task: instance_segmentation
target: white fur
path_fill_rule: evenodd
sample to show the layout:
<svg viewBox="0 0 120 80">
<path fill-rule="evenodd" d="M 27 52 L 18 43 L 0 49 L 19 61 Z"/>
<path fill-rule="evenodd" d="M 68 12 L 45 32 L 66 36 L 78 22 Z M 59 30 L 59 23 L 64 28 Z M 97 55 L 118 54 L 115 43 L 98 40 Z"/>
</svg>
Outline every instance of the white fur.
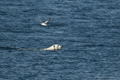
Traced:
<svg viewBox="0 0 120 80">
<path fill-rule="evenodd" d="M 43 49 L 44 50 L 60 50 L 62 47 L 62 45 L 56 44 L 53 45 L 47 48 Z"/>
</svg>

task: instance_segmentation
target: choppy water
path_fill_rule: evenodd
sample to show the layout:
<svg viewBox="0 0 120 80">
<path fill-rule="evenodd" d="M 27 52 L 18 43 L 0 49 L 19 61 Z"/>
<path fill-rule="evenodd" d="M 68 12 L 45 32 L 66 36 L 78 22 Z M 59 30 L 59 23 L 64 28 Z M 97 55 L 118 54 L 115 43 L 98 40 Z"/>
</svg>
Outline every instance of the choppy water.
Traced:
<svg viewBox="0 0 120 80">
<path fill-rule="evenodd" d="M 0 80 L 119 80 L 120 78 L 120 4 L 120 0 L 63 0 L 0 0 Z M 48 47 L 54 44 L 58 44 L 63 45 L 63 49 L 58 51 L 40 51 L 18 50 L 13 49 L 15 48 L 34 48 L 39 49 Z M 50 22 L 48 27 L 44 27 L 39 24 L 39 19 L 46 20 L 51 17 L 52 18 Z"/>
</svg>

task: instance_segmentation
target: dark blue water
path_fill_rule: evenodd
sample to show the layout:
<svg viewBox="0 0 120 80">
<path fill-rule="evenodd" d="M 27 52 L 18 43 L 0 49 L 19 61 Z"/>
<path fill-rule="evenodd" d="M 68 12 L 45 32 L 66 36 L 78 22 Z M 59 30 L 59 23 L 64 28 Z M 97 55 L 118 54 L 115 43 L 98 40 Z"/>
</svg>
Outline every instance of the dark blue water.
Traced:
<svg viewBox="0 0 120 80">
<path fill-rule="evenodd" d="M 120 78 L 120 4 L 120 0 L 0 0 L 0 80 L 119 80 Z M 54 44 L 58 44 L 63 45 L 62 50 L 56 51 L 39 51 L 35 50 L 31 51 L 27 50 L 16 50 L 13 48 L 29 48 L 40 49 L 49 47 Z M 48 18 L 52 18 L 47 27 L 41 26 L 39 20 L 40 19 L 44 21 L 48 19 Z"/>
</svg>

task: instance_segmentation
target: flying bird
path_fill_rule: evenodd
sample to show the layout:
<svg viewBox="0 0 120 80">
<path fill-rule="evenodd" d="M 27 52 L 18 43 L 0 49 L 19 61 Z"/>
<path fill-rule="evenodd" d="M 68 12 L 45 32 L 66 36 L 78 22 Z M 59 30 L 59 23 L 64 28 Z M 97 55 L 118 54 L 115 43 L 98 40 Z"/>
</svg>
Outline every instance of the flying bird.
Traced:
<svg viewBox="0 0 120 80">
<path fill-rule="evenodd" d="M 51 19 L 50 17 L 47 21 L 43 22 L 40 20 L 39 20 L 42 26 L 49 26 L 47 24 Z"/>
</svg>

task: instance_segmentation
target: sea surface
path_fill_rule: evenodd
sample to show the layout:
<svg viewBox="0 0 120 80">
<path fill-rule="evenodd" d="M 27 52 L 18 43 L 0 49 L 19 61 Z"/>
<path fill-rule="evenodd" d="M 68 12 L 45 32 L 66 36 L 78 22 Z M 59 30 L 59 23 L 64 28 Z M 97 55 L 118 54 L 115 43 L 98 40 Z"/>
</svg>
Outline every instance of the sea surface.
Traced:
<svg viewBox="0 0 120 80">
<path fill-rule="evenodd" d="M 120 78 L 120 0 L 0 0 L 0 80 L 119 80 Z M 50 51 L 28 50 L 18 50 L 18 48 L 22 48 L 29 49 L 27 48 L 36 49 L 41 49 L 49 47 L 54 44 L 59 44 L 63 46 L 62 50 L 54 51 Z M 52 20 L 49 22 L 47 27 L 41 26 L 39 20 L 46 21 L 49 17 Z"/>
</svg>

